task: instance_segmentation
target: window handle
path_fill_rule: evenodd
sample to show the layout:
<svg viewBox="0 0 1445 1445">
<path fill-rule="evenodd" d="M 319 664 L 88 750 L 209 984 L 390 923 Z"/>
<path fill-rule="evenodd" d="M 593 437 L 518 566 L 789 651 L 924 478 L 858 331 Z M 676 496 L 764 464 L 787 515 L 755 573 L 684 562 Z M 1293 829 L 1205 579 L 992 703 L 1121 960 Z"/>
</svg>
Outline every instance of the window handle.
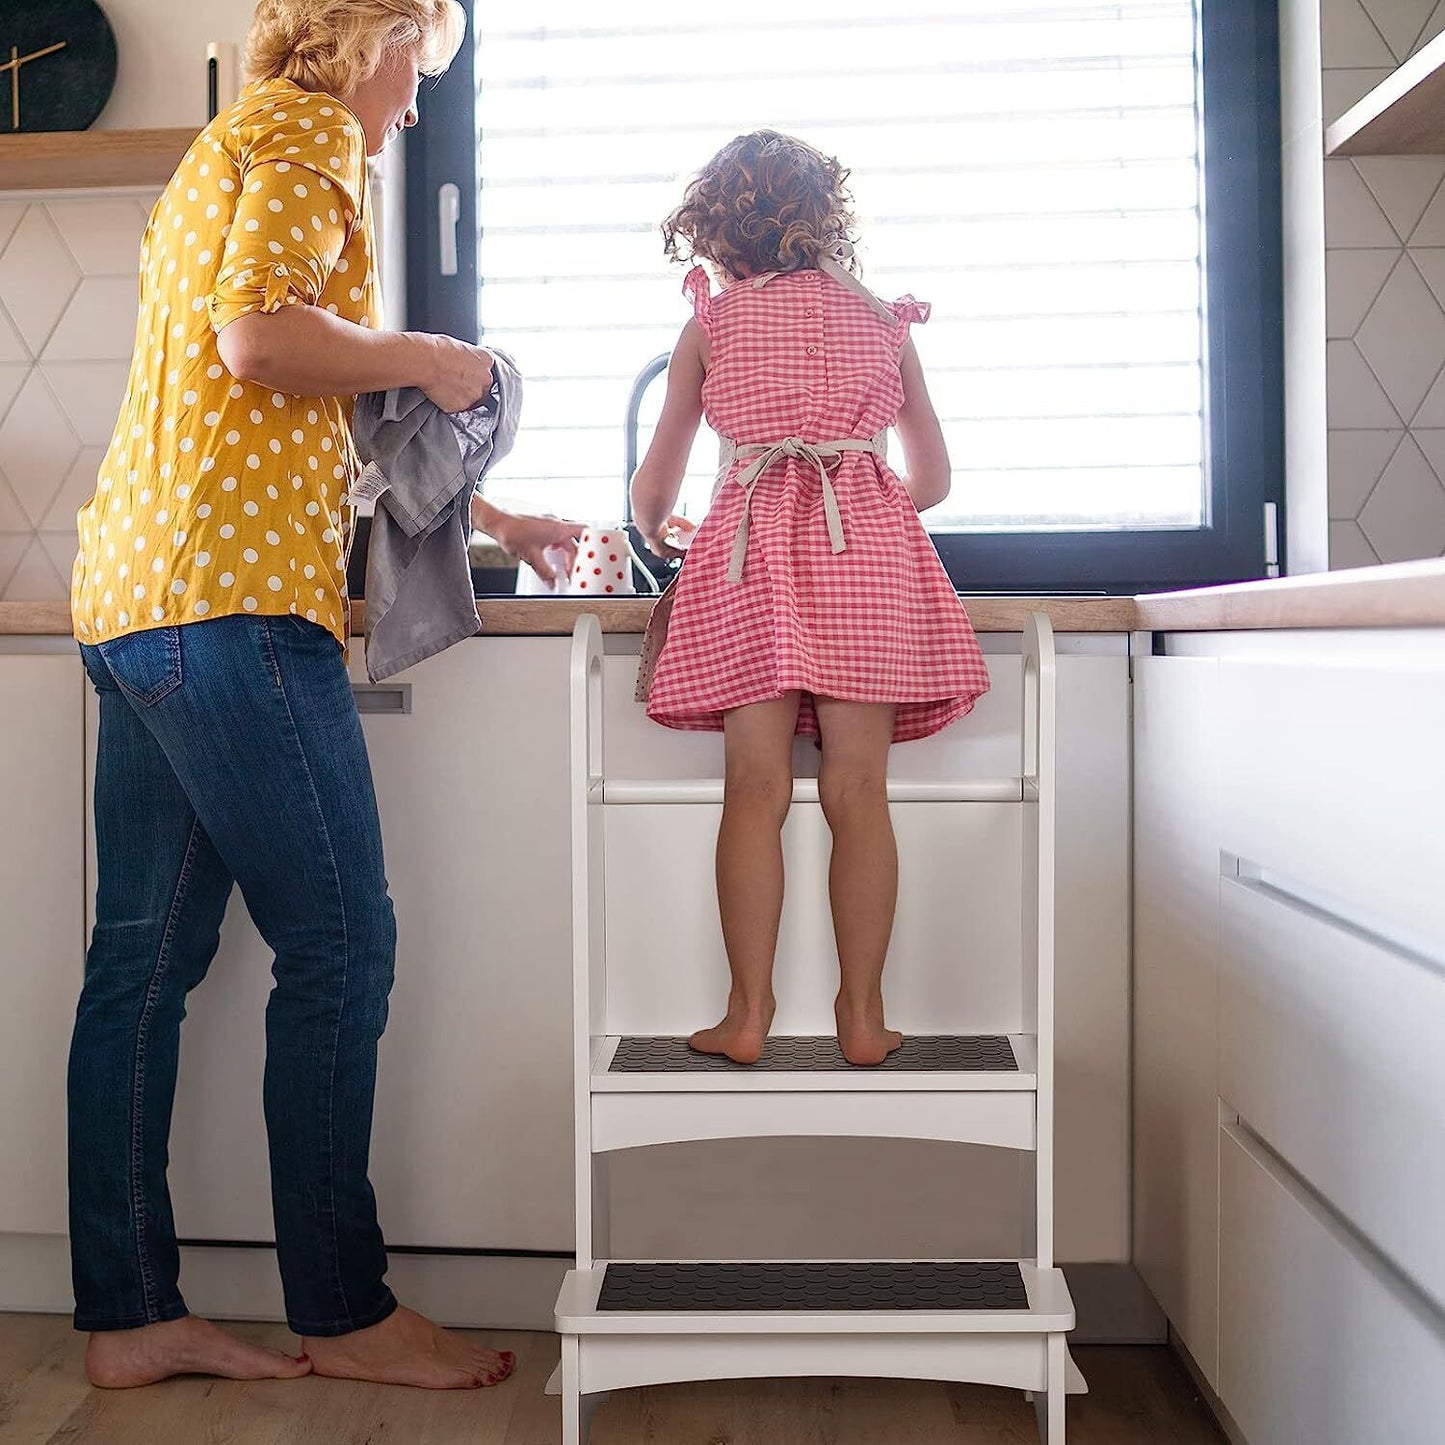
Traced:
<svg viewBox="0 0 1445 1445">
<path fill-rule="evenodd" d="M 438 193 L 440 248 L 440 274 L 445 277 L 455 277 L 459 270 L 458 232 L 461 215 L 461 194 L 459 186 L 454 183 L 444 183 Z"/>
</svg>

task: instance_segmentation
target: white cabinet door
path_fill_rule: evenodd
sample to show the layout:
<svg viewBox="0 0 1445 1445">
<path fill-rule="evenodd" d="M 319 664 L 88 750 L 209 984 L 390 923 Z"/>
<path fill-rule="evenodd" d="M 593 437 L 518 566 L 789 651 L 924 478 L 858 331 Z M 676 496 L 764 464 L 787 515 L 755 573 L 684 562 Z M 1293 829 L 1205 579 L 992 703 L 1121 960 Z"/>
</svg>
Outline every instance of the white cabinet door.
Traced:
<svg viewBox="0 0 1445 1445">
<path fill-rule="evenodd" d="M 1134 660 L 1134 1260 L 1211 1385 L 1217 1381 L 1217 1133 L 1216 973 L 1219 925 L 1219 860 L 1218 663 L 1213 659 L 1149 657 Z"/>
<path fill-rule="evenodd" d="M 1445 1311 L 1445 1012 L 1445 978 L 1427 961 L 1382 945 L 1244 880 L 1226 879 L 1223 888 L 1220 971 L 1220 1093 L 1249 1127 Z"/>
<path fill-rule="evenodd" d="M 1220 1135 L 1221 1305 L 1219 1395 L 1250 1445 L 1438 1445 L 1445 1437 L 1440 1384 L 1445 1375 L 1445 1339 L 1440 1318 L 1368 1255 L 1242 1131 L 1226 1127 Z"/>
<path fill-rule="evenodd" d="M 0 1012 L 0 1185 L 0 1233 L 63 1234 L 67 1231 L 66 1166 L 66 1067 L 71 1030 L 83 972 L 85 937 L 84 671 L 76 653 L 69 649 L 62 655 L 0 654 L 0 799 L 0 962 L 7 996 Z"/>
<path fill-rule="evenodd" d="M 405 717 L 369 717 L 367 728 L 399 933 L 397 979 L 381 1055 L 373 1149 L 373 1175 L 387 1237 L 394 1244 L 566 1250 L 573 1248 L 572 1159 L 570 840 L 567 766 L 569 638 L 517 638 L 468 642 L 412 671 L 413 713 Z"/>
<path fill-rule="evenodd" d="M 365 717 L 399 933 L 397 976 L 381 1050 L 371 1172 L 387 1239 L 394 1245 L 512 1250 L 571 1248 L 570 899 L 567 793 L 567 639 L 488 639 L 460 645 L 396 680 L 411 687 L 411 714 Z M 179 1231 L 187 1238 L 265 1240 L 273 1237 L 260 1087 L 270 958 L 235 894 L 212 975 L 194 997 L 185 1030 L 170 1171 Z"/>
</svg>

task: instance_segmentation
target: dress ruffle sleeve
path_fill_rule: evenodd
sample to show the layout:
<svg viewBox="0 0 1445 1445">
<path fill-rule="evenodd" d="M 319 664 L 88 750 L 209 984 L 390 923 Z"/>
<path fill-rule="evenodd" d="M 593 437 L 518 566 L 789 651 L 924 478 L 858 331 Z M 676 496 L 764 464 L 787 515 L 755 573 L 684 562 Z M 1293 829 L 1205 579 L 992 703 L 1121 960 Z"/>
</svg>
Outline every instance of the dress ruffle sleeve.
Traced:
<svg viewBox="0 0 1445 1445">
<path fill-rule="evenodd" d="M 692 302 L 695 317 L 710 337 L 712 313 L 711 281 L 705 268 L 698 264 L 689 271 L 683 283 L 683 292 Z"/>
<path fill-rule="evenodd" d="M 912 324 L 925 324 L 931 315 L 931 303 L 916 300 L 912 295 L 906 295 L 888 304 L 898 320 L 900 337 L 905 339 Z"/>
</svg>

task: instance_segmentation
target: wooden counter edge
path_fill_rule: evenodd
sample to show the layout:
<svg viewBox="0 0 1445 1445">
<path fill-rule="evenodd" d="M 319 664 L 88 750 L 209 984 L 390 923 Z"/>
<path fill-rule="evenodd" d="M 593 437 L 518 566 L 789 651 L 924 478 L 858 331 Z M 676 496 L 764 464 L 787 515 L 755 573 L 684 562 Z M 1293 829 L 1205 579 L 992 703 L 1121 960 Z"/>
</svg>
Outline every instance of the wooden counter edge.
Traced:
<svg viewBox="0 0 1445 1445">
<path fill-rule="evenodd" d="M 605 633 L 640 634 L 646 627 L 652 601 L 646 597 L 603 601 L 568 598 L 484 598 L 477 600 L 483 636 L 564 636 L 570 634 L 578 616 L 590 611 L 599 614 Z M 1135 605 L 1133 598 L 1121 597 L 1040 599 L 983 597 L 964 600 L 976 631 L 1002 633 L 1021 631 L 1028 612 L 1041 609 L 1049 614 L 1057 631 L 1124 633 L 1134 629 Z M 0 602 L 0 635 L 69 636 L 71 629 L 68 605 L 56 601 Z M 352 603 L 352 633 L 360 636 L 364 627 L 364 601 Z"/>
<path fill-rule="evenodd" d="M 604 633 L 639 634 L 645 629 L 652 600 L 641 598 L 600 602 L 560 597 L 556 599 L 483 599 L 478 604 L 485 634 L 499 635 L 570 634 L 577 617 L 590 611 L 600 616 Z M 1132 630 L 1135 610 L 1133 598 L 980 598 L 963 598 L 975 631 L 983 633 L 1020 632 L 1029 611 L 1042 610 L 1049 614 L 1057 632 L 1125 632 Z M 544 625 L 539 626 L 538 607 L 548 609 Z"/>
<path fill-rule="evenodd" d="M 1183 592 L 1148 594 L 1136 598 L 1136 629 L 1150 632 L 1409 627 L 1445 626 L 1445 560 L 1428 560 L 1312 574 Z"/>
</svg>

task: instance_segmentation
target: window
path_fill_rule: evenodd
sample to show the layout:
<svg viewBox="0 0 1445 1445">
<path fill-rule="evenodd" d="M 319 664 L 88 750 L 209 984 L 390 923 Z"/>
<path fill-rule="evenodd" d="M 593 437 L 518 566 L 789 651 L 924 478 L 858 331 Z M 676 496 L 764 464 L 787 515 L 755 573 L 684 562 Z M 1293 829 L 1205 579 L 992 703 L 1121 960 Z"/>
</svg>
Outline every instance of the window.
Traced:
<svg viewBox="0 0 1445 1445">
<path fill-rule="evenodd" d="M 934 318 L 916 336 L 955 465 L 953 495 L 926 518 L 953 576 L 964 589 L 1136 589 L 1262 575 L 1265 501 L 1280 501 L 1281 445 L 1277 83 L 1272 8 L 1266 1 L 1115 0 L 957 0 L 886 17 L 861 0 L 801 0 L 782 11 L 756 0 L 663 22 L 649 0 L 618 0 L 601 12 L 576 0 L 534 0 L 524 12 L 478 7 L 472 74 L 461 61 L 425 110 L 420 142 L 409 153 L 415 219 L 435 227 L 440 184 L 462 190 L 465 264 L 450 285 L 457 316 L 437 311 L 436 249 L 413 248 L 412 324 L 448 324 L 514 350 L 528 378 L 523 439 L 487 484 L 493 498 L 589 519 L 616 519 L 624 503 L 624 415 L 638 374 L 670 348 L 687 314 L 679 271 L 663 258 L 657 227 L 694 169 L 737 132 L 766 124 L 798 133 L 852 166 L 866 282 L 885 297 L 911 292 L 934 303 Z M 702 434 L 682 497 L 690 515 L 706 509 L 717 443 Z M 661 380 L 642 396 L 643 442 L 661 402 Z"/>
</svg>

